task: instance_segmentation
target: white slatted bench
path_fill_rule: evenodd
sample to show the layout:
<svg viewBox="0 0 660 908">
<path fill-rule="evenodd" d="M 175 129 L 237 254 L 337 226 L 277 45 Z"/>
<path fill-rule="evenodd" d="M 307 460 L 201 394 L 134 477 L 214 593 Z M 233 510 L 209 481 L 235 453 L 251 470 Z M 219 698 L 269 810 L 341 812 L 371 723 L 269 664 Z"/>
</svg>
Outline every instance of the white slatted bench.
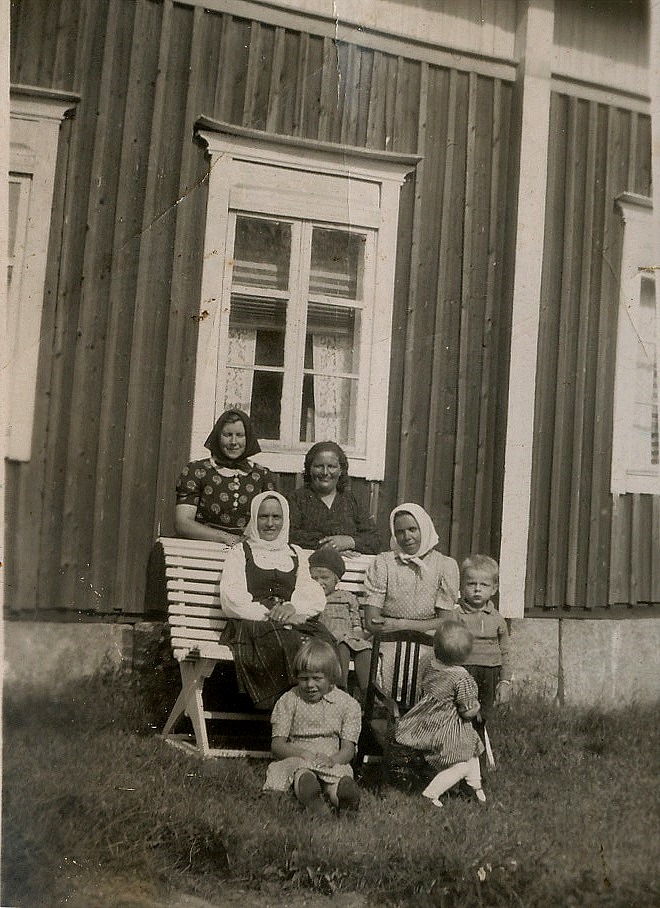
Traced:
<svg viewBox="0 0 660 908">
<path fill-rule="evenodd" d="M 220 607 L 219 585 L 228 548 L 220 544 L 196 540 L 161 537 L 159 541 L 163 548 L 167 586 L 168 614 L 173 652 L 181 670 L 182 688 L 163 730 L 163 736 L 170 741 L 205 756 L 269 756 L 269 751 L 209 747 L 207 720 L 231 721 L 269 719 L 268 713 L 258 713 L 209 711 L 205 708 L 203 698 L 204 684 L 218 662 L 233 661 L 231 649 L 218 641 L 227 620 Z M 346 571 L 338 587 L 354 592 L 360 602 L 364 597 L 364 580 L 367 568 L 375 556 L 362 555 L 346 559 Z M 189 735 L 178 735 L 173 732 L 179 721 L 186 715 L 190 718 L 194 733 L 194 744 Z"/>
</svg>

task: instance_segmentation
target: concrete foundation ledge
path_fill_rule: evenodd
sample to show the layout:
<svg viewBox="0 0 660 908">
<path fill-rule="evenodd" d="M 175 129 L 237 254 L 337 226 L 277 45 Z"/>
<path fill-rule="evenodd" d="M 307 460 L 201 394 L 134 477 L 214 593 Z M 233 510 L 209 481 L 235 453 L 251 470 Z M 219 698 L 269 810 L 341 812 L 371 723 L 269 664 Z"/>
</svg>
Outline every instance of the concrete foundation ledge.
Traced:
<svg viewBox="0 0 660 908">
<path fill-rule="evenodd" d="M 660 672 L 657 665 L 660 648 L 660 618 L 583 620 L 546 618 L 524 618 L 511 621 L 511 644 L 515 691 L 524 696 L 555 698 L 570 706 L 616 709 L 637 703 L 648 704 L 660 701 Z M 126 668 L 139 671 L 154 660 L 171 658 L 167 624 L 162 622 L 143 622 L 135 624 L 33 622 L 10 621 L 4 623 L 4 685 L 6 694 L 44 691 L 53 693 L 80 679 L 107 670 Z"/>
<path fill-rule="evenodd" d="M 514 691 L 522 695 L 554 699 L 558 691 L 559 661 L 559 621 L 555 619 L 535 618 L 513 619 L 510 623 L 510 642 L 514 681 Z"/>
<path fill-rule="evenodd" d="M 4 624 L 4 689 L 6 694 L 14 693 L 47 691 L 53 693 L 82 678 L 89 677 L 101 671 L 131 667 L 133 662 L 134 642 L 134 628 L 129 624 L 30 622 L 11 621 Z"/>
<path fill-rule="evenodd" d="M 636 704 L 651 704 L 660 702 L 660 676 L 658 655 L 660 651 L 660 618 L 648 618 L 636 620 L 615 619 L 601 620 L 561 620 L 560 639 L 561 669 L 563 684 L 563 702 L 567 705 L 595 707 L 614 709 Z"/>
</svg>

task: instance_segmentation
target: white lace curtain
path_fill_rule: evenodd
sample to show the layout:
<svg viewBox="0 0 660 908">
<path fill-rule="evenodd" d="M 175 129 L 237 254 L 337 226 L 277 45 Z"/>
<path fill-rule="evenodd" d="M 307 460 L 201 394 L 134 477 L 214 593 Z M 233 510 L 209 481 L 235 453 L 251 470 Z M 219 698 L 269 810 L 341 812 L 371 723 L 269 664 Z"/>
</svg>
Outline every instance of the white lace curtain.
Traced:
<svg viewBox="0 0 660 908">
<path fill-rule="evenodd" d="M 353 381 L 327 375 L 314 375 L 314 436 L 316 440 L 331 439 L 341 443 L 349 442 L 350 426 L 353 407 Z M 326 334 L 313 334 L 313 367 L 316 372 L 351 372 L 352 348 L 350 335 Z"/>
<path fill-rule="evenodd" d="M 313 416 L 314 436 L 316 440 L 331 439 L 341 443 L 353 442 L 351 428 L 354 419 L 356 382 L 327 373 L 347 373 L 352 371 L 352 338 L 348 335 L 334 333 L 330 334 L 314 333 L 313 338 L 313 367 L 315 372 L 326 373 L 321 375 L 315 374 L 313 378 L 313 391 L 314 411 Z M 256 330 L 232 327 L 229 332 L 229 345 L 225 397 L 224 406 L 235 406 L 247 412 L 251 410 L 256 344 Z"/>
<path fill-rule="evenodd" d="M 225 406 L 229 407 L 234 406 L 249 413 L 251 409 L 252 390 L 254 370 L 256 345 L 256 330 L 251 330 L 239 328 L 229 328 L 229 346 L 225 398 Z"/>
</svg>

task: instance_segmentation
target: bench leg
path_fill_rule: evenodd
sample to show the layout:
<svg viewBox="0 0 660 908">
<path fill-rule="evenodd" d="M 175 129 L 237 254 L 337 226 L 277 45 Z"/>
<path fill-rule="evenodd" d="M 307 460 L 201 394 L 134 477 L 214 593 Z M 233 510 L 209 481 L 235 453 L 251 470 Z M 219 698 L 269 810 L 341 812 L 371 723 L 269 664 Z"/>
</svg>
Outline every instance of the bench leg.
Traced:
<svg viewBox="0 0 660 908">
<path fill-rule="evenodd" d="M 185 691 L 183 687 L 178 696 L 162 732 L 163 736 L 169 735 L 174 729 L 179 720 L 185 715 L 186 700 Z"/>
<path fill-rule="evenodd" d="M 205 680 L 209 677 L 215 667 L 215 659 L 200 659 L 192 662 L 188 661 L 181 661 L 180 666 L 182 681 L 182 689 L 177 699 L 163 731 L 164 736 L 169 735 L 178 721 L 185 713 L 191 720 L 195 734 L 196 744 L 202 755 L 207 756 L 209 752 L 209 745 L 204 712 L 202 693 Z"/>
</svg>

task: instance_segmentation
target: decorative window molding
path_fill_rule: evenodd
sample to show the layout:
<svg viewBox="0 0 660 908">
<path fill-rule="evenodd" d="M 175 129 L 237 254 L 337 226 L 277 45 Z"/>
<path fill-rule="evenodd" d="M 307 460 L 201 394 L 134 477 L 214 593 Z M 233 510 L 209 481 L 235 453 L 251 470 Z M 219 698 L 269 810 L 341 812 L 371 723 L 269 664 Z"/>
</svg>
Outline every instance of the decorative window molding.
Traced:
<svg viewBox="0 0 660 908">
<path fill-rule="evenodd" d="M 10 142 L 8 264 L 7 355 L 9 369 L 9 427 L 6 457 L 13 460 L 30 461 L 31 451 L 42 309 L 59 129 L 63 118 L 77 101 L 77 96 L 22 86 L 12 86 L 10 96 Z"/>
<path fill-rule="evenodd" d="M 615 381 L 611 486 L 613 494 L 636 493 L 660 495 L 660 476 L 658 422 L 658 352 L 660 345 L 660 317 L 656 275 L 659 265 L 653 242 L 653 216 L 651 199 L 626 192 L 616 199 L 624 221 Z"/>
<path fill-rule="evenodd" d="M 202 119 L 197 132 L 211 156 L 191 450 L 191 457 L 198 457 L 214 420 L 226 407 L 237 406 L 250 412 L 261 440 L 260 462 L 280 472 L 300 472 L 304 453 L 314 441 L 334 439 L 346 450 L 352 475 L 379 480 L 384 472 L 394 274 L 400 187 L 420 158 L 277 136 Z"/>
</svg>

